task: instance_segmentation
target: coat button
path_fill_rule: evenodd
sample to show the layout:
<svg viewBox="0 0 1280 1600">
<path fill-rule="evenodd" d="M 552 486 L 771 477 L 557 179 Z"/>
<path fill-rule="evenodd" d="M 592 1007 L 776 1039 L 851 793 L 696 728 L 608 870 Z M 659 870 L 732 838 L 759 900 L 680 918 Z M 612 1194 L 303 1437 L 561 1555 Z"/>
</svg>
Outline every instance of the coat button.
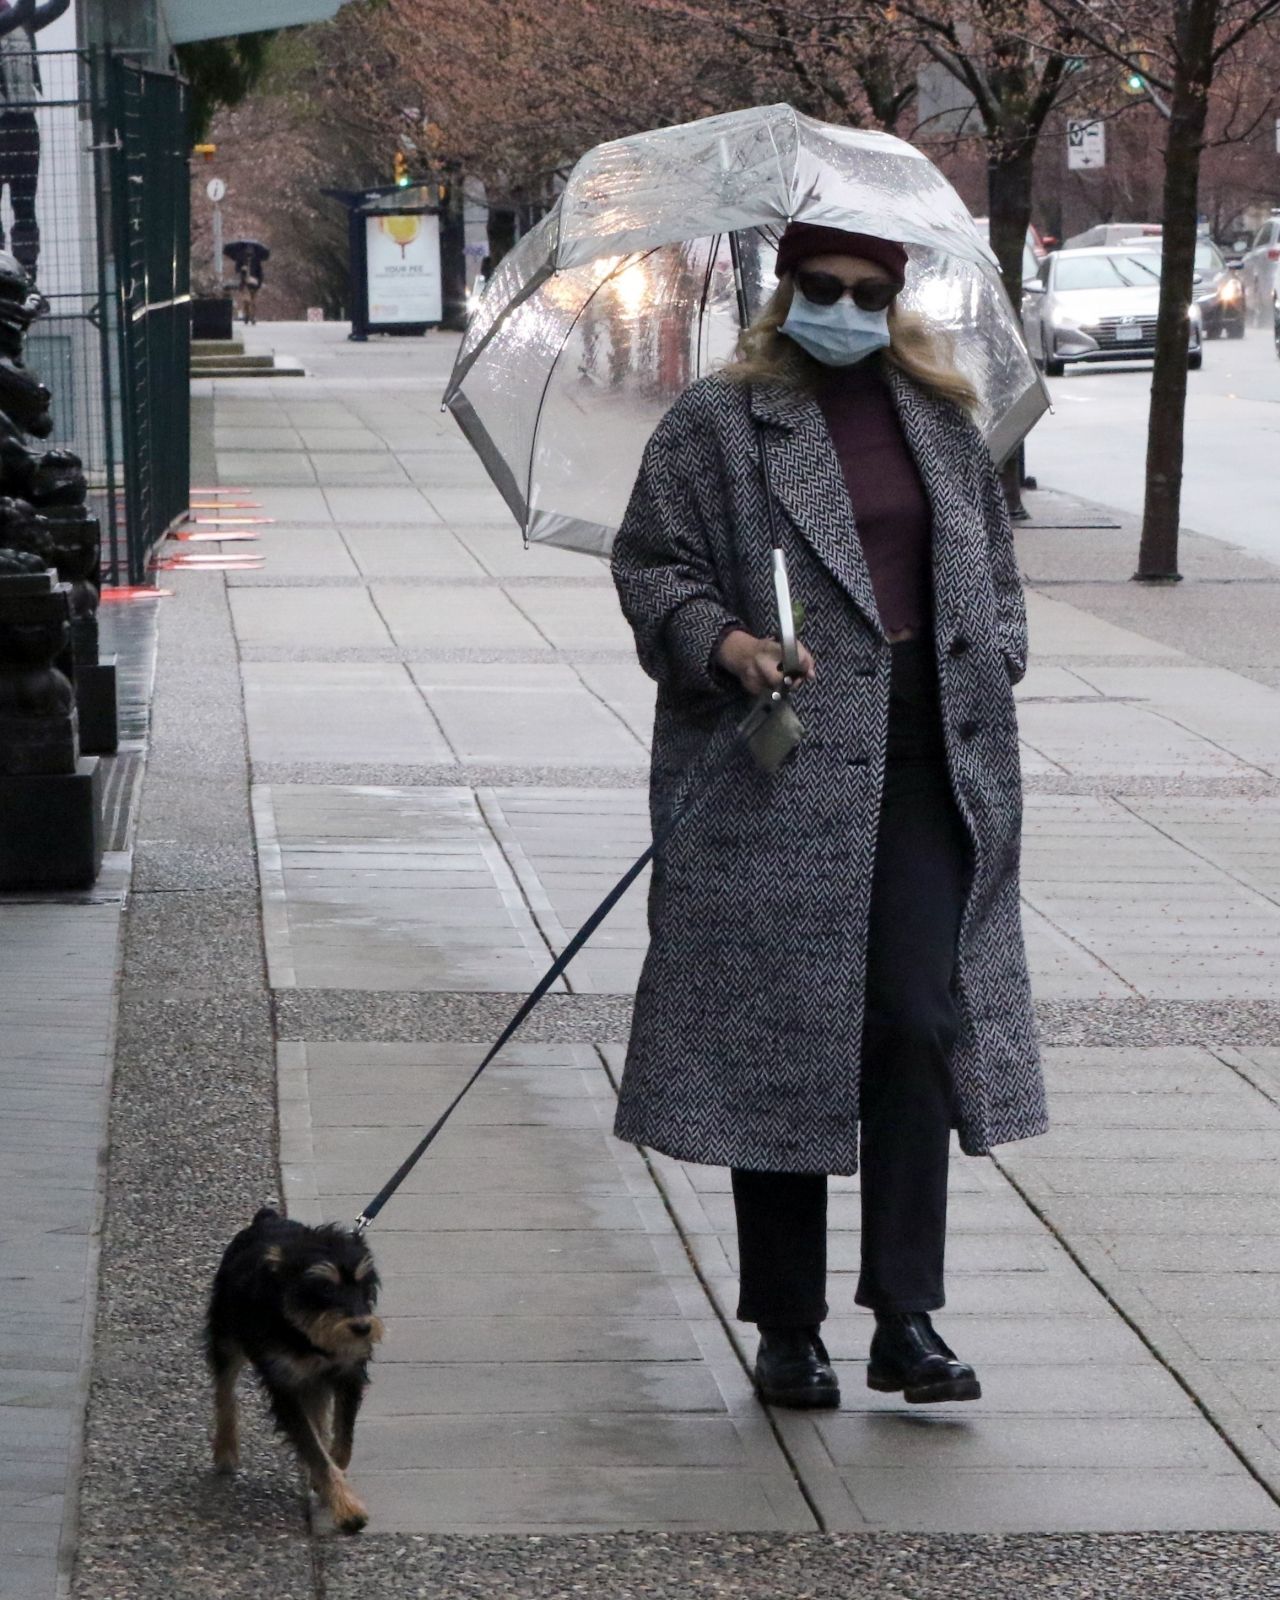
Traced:
<svg viewBox="0 0 1280 1600">
<path fill-rule="evenodd" d="M 847 756 L 846 765 L 853 767 L 866 767 L 868 764 L 868 757 L 864 754 Z"/>
<path fill-rule="evenodd" d="M 967 720 L 960 724 L 958 731 L 961 739 L 968 741 L 974 738 L 981 729 L 981 724 L 974 720 Z"/>
<path fill-rule="evenodd" d="M 950 646 L 950 654 L 957 657 L 963 655 L 969 651 L 970 647 L 970 641 L 962 635 L 957 635 L 953 640 Z"/>
<path fill-rule="evenodd" d="M 875 667 L 873 663 L 858 662 L 854 664 L 853 670 L 853 674 L 858 677 L 872 677 L 875 673 Z"/>
</svg>

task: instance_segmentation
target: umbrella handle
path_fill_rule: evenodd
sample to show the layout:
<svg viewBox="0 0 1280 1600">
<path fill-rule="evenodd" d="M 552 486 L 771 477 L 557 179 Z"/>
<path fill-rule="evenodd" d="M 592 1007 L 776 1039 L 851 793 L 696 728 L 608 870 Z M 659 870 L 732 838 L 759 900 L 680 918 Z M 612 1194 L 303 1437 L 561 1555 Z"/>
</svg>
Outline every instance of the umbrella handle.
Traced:
<svg viewBox="0 0 1280 1600">
<path fill-rule="evenodd" d="M 801 666 L 794 611 L 785 559 L 781 544 L 763 434 L 760 430 L 757 434 L 758 453 L 765 494 L 772 552 L 772 571 L 778 618 L 778 634 L 782 649 L 781 664 L 784 676 L 794 678 L 800 676 Z"/>
<path fill-rule="evenodd" d="M 773 576 L 779 623 L 779 634 L 782 650 L 781 665 L 784 676 L 794 678 L 800 675 L 801 665 L 788 577 L 783 551 L 776 545 L 772 552 Z"/>
</svg>

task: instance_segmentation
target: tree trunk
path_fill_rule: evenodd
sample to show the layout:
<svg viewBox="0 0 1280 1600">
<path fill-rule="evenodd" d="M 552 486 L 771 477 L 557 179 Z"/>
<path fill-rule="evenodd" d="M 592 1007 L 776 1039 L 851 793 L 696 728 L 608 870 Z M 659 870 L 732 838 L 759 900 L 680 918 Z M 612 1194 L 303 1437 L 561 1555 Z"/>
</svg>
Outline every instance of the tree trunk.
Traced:
<svg viewBox="0 0 1280 1600">
<path fill-rule="evenodd" d="M 996 134 L 988 139 L 988 194 L 990 243 L 1000 265 L 1001 275 L 1016 317 L 1021 313 L 1025 239 L 1031 219 L 1035 141 L 1033 137 Z M 1023 452 L 1019 449 L 1002 470 L 1001 479 L 1010 514 L 1015 520 L 1025 520 L 1029 514 L 1023 506 L 1021 494 L 1024 465 Z"/>
<path fill-rule="evenodd" d="M 1022 266 L 1025 241 L 1032 214 L 1033 175 L 1035 140 L 1033 135 L 1005 133 L 992 136 L 988 141 L 988 194 L 990 243 L 999 263 L 1005 287 L 1016 314 L 1021 311 L 1023 274 Z"/>
<path fill-rule="evenodd" d="M 1166 146 L 1163 197 L 1162 272 L 1148 433 L 1144 514 L 1136 579 L 1146 581 L 1177 581 L 1190 308 L 1193 290 L 1199 170 L 1213 69 L 1213 50 L 1220 0 L 1174 0 L 1177 57 Z"/>
</svg>

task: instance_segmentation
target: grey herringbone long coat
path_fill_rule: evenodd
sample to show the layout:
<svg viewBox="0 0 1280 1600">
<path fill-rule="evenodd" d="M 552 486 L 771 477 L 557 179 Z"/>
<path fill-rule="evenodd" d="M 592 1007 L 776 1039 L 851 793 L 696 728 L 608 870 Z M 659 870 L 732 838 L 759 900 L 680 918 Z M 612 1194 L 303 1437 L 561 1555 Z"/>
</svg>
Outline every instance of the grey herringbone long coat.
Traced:
<svg viewBox="0 0 1280 1600">
<path fill-rule="evenodd" d="M 654 867 L 649 907 L 651 942 L 639 987 L 615 1133 L 682 1159 L 762 1170 L 854 1173 L 858 1160 L 859 1066 L 869 899 L 885 756 L 891 648 L 883 633 L 843 477 L 821 410 L 812 398 L 782 385 L 748 387 L 715 375 L 694 384 L 672 408 L 651 438 L 613 553 L 613 576 L 644 668 L 658 683 L 650 800 L 656 828 L 709 740 L 746 711 L 739 685 L 710 664 L 721 629 L 736 620 L 760 637 L 776 632 L 768 514 L 758 451 L 762 439 L 794 596 L 804 604 L 803 636 L 818 665 L 817 679 L 796 696 L 807 735 L 796 756 L 771 779 L 744 755 L 666 845 Z M 933 509 L 935 630 L 948 767 L 973 848 L 973 873 L 959 940 L 957 975 L 963 1025 L 951 1062 L 959 1137 L 968 1154 L 1045 1130 L 1046 1117 L 1019 912 L 1021 790 L 1012 684 L 1025 670 L 1027 625 L 1005 504 L 989 454 L 969 419 L 890 369 L 892 395 Z"/>
</svg>

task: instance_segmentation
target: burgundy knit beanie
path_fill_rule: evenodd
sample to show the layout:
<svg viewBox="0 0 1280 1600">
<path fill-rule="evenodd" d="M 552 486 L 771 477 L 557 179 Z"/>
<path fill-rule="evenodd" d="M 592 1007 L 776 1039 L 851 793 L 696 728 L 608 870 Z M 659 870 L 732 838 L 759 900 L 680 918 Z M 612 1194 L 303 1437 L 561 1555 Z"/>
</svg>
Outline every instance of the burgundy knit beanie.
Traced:
<svg viewBox="0 0 1280 1600">
<path fill-rule="evenodd" d="M 891 277 L 899 289 L 904 285 L 908 256 L 902 244 L 867 234 L 801 222 L 790 222 L 785 229 L 779 244 L 775 269 L 778 276 L 794 270 L 810 257 L 823 254 L 836 254 L 870 261 L 882 267 Z"/>
</svg>

